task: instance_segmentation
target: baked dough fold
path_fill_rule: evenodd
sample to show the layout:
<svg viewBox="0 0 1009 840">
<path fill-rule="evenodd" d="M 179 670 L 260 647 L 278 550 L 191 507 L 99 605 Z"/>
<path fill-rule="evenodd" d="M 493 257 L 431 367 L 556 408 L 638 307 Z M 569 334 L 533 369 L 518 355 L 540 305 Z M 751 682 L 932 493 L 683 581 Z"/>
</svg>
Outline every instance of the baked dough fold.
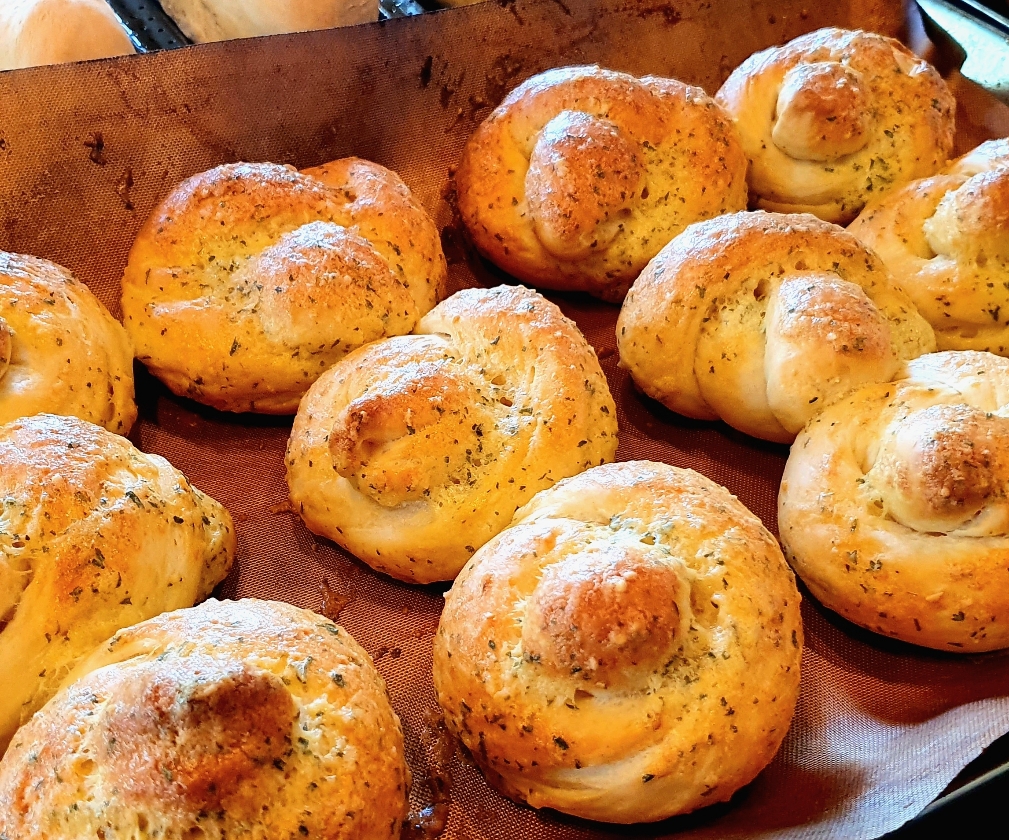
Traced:
<svg viewBox="0 0 1009 840">
<path fill-rule="evenodd" d="M 848 229 L 877 252 L 934 328 L 939 349 L 976 349 L 1009 356 L 1009 141 L 1002 139 L 986 142 L 933 177 L 917 180 L 868 205 Z"/>
<path fill-rule="evenodd" d="M 849 223 L 870 199 L 908 181 L 933 174 L 945 164 L 953 144 L 955 100 L 939 73 L 896 40 L 868 32 L 826 28 L 752 55 L 733 71 L 715 97 L 731 115 L 750 164 L 748 175 L 751 207 L 782 212 L 809 212 L 833 223 Z"/>
<path fill-rule="evenodd" d="M 701 89 L 659 77 L 640 78 L 592 66 L 558 68 L 533 77 L 514 89 L 469 139 L 456 175 L 459 211 L 476 246 L 489 259 L 521 280 L 546 288 L 586 291 L 605 300 L 620 301 L 638 272 L 661 247 L 691 222 L 746 207 L 745 158 L 727 116 Z"/>
<path fill-rule="evenodd" d="M 616 408 L 594 351 L 571 321 L 537 293 L 517 286 L 459 291 L 421 319 L 415 335 L 391 338 L 359 349 L 324 374 L 304 398 L 294 424 L 287 452 L 287 475 L 292 504 L 312 531 L 330 538 L 373 567 L 402 580 L 422 583 L 453 578 L 473 552 L 506 525 L 515 511 L 541 489 L 590 467 L 613 459 L 617 445 Z"/>
<path fill-rule="evenodd" d="M 138 413 L 134 400 L 133 351 L 127 332 L 85 285 L 76 280 L 69 271 L 55 263 L 29 256 L 0 252 L 0 425 L 20 417 L 45 412 L 75 416 L 124 435 L 128 433 Z"/>
<path fill-rule="evenodd" d="M 231 517 L 222 506 L 199 491 L 163 458 L 138 452 L 126 439 L 74 418 L 42 414 L 0 426 L 0 686 L 0 749 L 20 726 L 50 698 L 73 665 L 116 630 L 167 610 L 190 606 L 207 595 L 228 573 L 236 548 Z"/>
<path fill-rule="evenodd" d="M 223 165 L 183 181 L 155 210 L 136 237 L 123 278 L 123 319 L 136 345 L 137 357 L 175 392 L 223 410 L 284 414 L 296 412 L 299 399 L 321 373 L 356 347 L 389 335 L 406 334 L 443 295 L 447 270 L 436 226 L 396 174 L 367 160 L 347 158 L 299 173 L 292 168 L 267 163 Z"/>
<path fill-rule="evenodd" d="M 851 234 L 810 214 L 734 213 L 690 226 L 653 259 L 635 282 L 622 307 L 616 328 L 621 363 L 644 392 L 680 414 L 701 419 L 721 419 L 742 432 L 773 441 L 788 442 L 825 403 L 864 383 L 891 379 L 902 361 L 936 349 L 932 330 L 880 261 Z"/>
<path fill-rule="evenodd" d="M 312 612 L 274 601 L 209 601 L 198 607 L 169 612 L 116 633 L 80 664 L 64 687 L 16 736 L 0 765 L 0 832 L 10 837 L 43 836 L 52 840 L 75 840 L 82 837 L 245 838 L 318 837 L 327 840 L 374 840 L 399 838 L 409 786 L 401 729 L 382 680 L 365 651 L 340 627 Z"/>
<path fill-rule="evenodd" d="M 1009 360 L 988 353 L 964 351 L 928 354 L 908 363 L 894 383 L 867 385 L 823 410 L 794 441 L 782 482 L 778 505 L 781 540 L 792 565 L 817 599 L 846 618 L 873 631 L 919 645 L 955 652 L 977 652 L 1009 647 L 1009 592 L 1003 582 L 1009 558 Z"/>
<path fill-rule="evenodd" d="M 636 461 L 599 466 L 543 491 L 517 513 L 510 526 L 476 553 L 449 591 L 434 645 L 434 684 L 449 728 L 463 741 L 491 784 L 513 799 L 594 820 L 622 823 L 654 821 L 727 799 L 771 761 L 789 727 L 798 693 L 802 638 L 800 597 L 777 543 L 756 518 L 726 490 L 697 473 L 654 462 Z"/>
</svg>

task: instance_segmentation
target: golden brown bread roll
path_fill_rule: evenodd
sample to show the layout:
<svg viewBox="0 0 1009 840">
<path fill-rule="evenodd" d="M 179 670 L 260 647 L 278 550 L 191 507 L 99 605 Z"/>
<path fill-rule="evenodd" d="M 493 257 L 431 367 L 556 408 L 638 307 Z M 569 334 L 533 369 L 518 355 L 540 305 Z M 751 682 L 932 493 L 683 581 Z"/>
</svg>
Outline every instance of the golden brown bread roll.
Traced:
<svg viewBox="0 0 1009 840">
<path fill-rule="evenodd" d="M 287 451 L 287 475 L 292 503 L 312 532 L 329 537 L 373 567 L 402 580 L 422 583 L 453 578 L 475 550 L 508 524 L 515 510 L 540 490 L 563 478 L 612 459 L 617 447 L 616 409 L 595 353 L 573 323 L 540 295 L 519 286 L 459 291 L 422 318 L 413 336 L 391 338 L 359 349 L 324 374 L 302 400 Z"/>
<path fill-rule="evenodd" d="M 546 71 L 514 89 L 468 140 L 456 177 L 459 211 L 475 244 L 486 257 L 518 278 L 545 288 L 586 291 L 605 300 L 620 301 L 638 272 L 661 247 L 691 222 L 746 207 L 745 158 L 727 116 L 703 91 L 671 79 L 632 76 L 595 67 L 570 67 Z"/>
<path fill-rule="evenodd" d="M 0 5 L 0 70 L 4 70 L 132 54 L 136 51 L 129 35 L 106 0 L 4 0 Z"/>
<path fill-rule="evenodd" d="M 390 335 L 407 334 L 444 293 L 446 267 L 436 226 L 396 174 L 376 164 L 350 157 L 299 173 L 287 166 L 245 163 L 221 166 L 183 181 L 155 210 L 136 238 L 123 279 L 123 315 L 140 359 L 175 392 L 223 410 L 293 414 L 302 395 L 323 371 L 361 344 Z"/>
<path fill-rule="evenodd" d="M 449 727 L 464 743 L 493 785 L 511 798 L 590 819 L 622 823 L 653 821 L 727 799 L 771 761 L 787 731 L 798 695 L 802 637 L 799 593 L 778 545 L 756 517 L 724 489 L 695 472 L 639 460 L 597 467 L 542 492 L 516 514 L 513 524 L 474 555 L 449 591 L 434 646 L 434 684 Z"/>
<path fill-rule="evenodd" d="M 0 425 L 23 416 L 44 412 L 75 416 L 124 435 L 128 433 L 138 413 L 134 400 L 133 349 L 127 333 L 86 286 L 75 279 L 70 272 L 55 263 L 29 256 L 0 252 Z"/>
<path fill-rule="evenodd" d="M 373 0 L 264 0 L 160 0 L 164 11 L 172 17 L 187 36 L 196 43 L 208 42 L 294 32 L 309 31 L 369 22 L 378 19 L 378 3 Z"/>
<path fill-rule="evenodd" d="M 754 213 L 732 214 L 693 225 L 662 250 L 636 280 L 620 312 L 616 331 L 621 362 L 642 390 L 678 413 L 701 419 L 721 419 L 746 434 L 787 443 L 826 402 L 865 382 L 889 380 L 902 361 L 936 349 L 932 331 L 877 257 L 843 229 L 806 214 Z"/>
<path fill-rule="evenodd" d="M 748 175 L 751 206 L 782 212 L 810 212 L 828 221 L 846 224 L 857 215 L 868 200 L 907 181 L 935 173 L 946 161 L 952 147 L 955 100 L 938 72 L 894 39 L 868 32 L 826 28 L 752 55 L 731 73 L 715 98 L 731 114 L 750 163 Z"/>
<path fill-rule="evenodd" d="M 1009 140 L 990 140 L 949 166 L 942 174 L 913 182 L 868 205 L 848 229 L 877 252 L 935 329 L 939 348 L 984 350 L 1009 356 Z"/>
<path fill-rule="evenodd" d="M 231 518 L 222 506 L 196 489 L 163 458 L 139 452 L 124 438 L 77 419 L 43 414 L 0 426 L 0 499 L 4 499 L 0 524 L 0 686 L 0 751 L 16 729 L 50 698 L 73 665 L 116 630 L 166 610 L 189 606 L 206 596 L 227 574 L 235 553 L 235 539 Z"/>
<path fill-rule="evenodd" d="M 930 354 L 908 363 L 898 382 L 866 386 L 828 407 L 795 439 L 778 495 L 780 535 L 788 557 L 814 596 L 849 620 L 878 633 L 933 648 L 958 652 L 977 652 L 1009 647 L 1009 591 L 1004 582 L 1009 556 L 1009 360 L 986 353 L 963 351 Z"/>
<path fill-rule="evenodd" d="M 0 765 L 0 833 L 7 837 L 100 838 L 321 838 L 328 840 L 374 840 L 399 837 L 409 784 L 401 729 L 382 680 L 365 651 L 341 628 L 319 615 L 281 603 L 249 600 L 224 603 L 212 600 L 194 608 L 170 612 L 118 632 L 79 666 L 68 683 L 16 736 Z"/>
</svg>

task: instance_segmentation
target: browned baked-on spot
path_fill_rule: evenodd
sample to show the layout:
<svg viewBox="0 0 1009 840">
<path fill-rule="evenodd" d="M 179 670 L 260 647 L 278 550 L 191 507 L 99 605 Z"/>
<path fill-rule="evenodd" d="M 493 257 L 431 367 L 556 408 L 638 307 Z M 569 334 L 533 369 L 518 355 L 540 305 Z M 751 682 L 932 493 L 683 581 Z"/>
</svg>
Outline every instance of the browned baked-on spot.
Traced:
<svg viewBox="0 0 1009 840">
<path fill-rule="evenodd" d="M 664 661 L 679 629 L 679 612 L 676 604 L 681 585 L 675 570 L 668 564 L 648 556 L 645 550 L 623 545 L 608 544 L 568 557 L 547 567 L 527 606 L 522 636 L 525 651 L 564 673 L 584 673 L 588 677 L 605 681 L 618 679 L 630 669 L 654 665 Z"/>
<path fill-rule="evenodd" d="M 320 613 L 333 622 L 337 622 L 341 612 L 354 600 L 349 594 L 337 590 L 331 586 L 327 578 L 323 577 L 320 586 L 321 600 Z"/>
<path fill-rule="evenodd" d="M 191 813 L 226 807 L 233 811 L 248 807 L 253 818 L 261 803 L 225 802 L 247 779 L 266 772 L 274 772 L 290 748 L 290 734 L 295 712 L 294 701 L 278 677 L 254 671 L 244 665 L 223 672 L 222 666 L 207 658 L 203 663 L 190 662 L 185 674 L 159 674 L 135 688 L 136 698 L 124 697 L 106 710 L 100 761 L 108 766 L 109 778 L 114 779 L 125 801 L 141 805 L 153 800 L 176 805 L 185 812 Z"/>
<path fill-rule="evenodd" d="M 412 809 L 403 826 L 400 840 L 429 840 L 440 836 L 447 827 L 450 808 L 452 781 L 451 765 L 456 753 L 456 741 L 448 729 L 440 710 L 429 709 L 424 712 L 424 721 L 420 734 L 420 739 L 425 761 L 426 802 Z"/>
</svg>

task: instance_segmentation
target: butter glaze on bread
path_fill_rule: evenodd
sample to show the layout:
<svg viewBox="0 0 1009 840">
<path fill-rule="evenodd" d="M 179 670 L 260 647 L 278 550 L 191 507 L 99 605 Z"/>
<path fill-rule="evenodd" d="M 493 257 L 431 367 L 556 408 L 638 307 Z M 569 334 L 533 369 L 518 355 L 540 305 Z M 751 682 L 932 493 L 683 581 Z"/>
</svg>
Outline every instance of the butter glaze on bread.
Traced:
<svg viewBox="0 0 1009 840">
<path fill-rule="evenodd" d="M 542 492 L 517 513 L 511 525 L 473 556 L 448 593 L 434 648 L 434 682 L 449 728 L 462 740 L 493 786 L 515 800 L 589 819 L 623 823 L 655 821 L 729 799 L 772 759 L 789 727 L 798 694 L 802 639 L 800 597 L 777 543 L 756 518 L 726 490 L 695 472 L 652 462 L 634 461 L 596 467 Z"/>
<path fill-rule="evenodd" d="M 90 837 L 178 840 L 240 838 L 259 839 L 310 837 L 332 840 L 398 839 L 409 787 L 401 729 L 382 680 L 365 651 L 341 628 L 319 615 L 282 603 L 250 600 L 220 602 L 211 600 L 195 608 L 170 612 L 118 632 L 78 667 L 62 690 L 17 735 L 0 765 L 0 833 L 12 838 L 33 837 L 68 840 Z"/>
<path fill-rule="evenodd" d="M 911 180 L 933 174 L 945 164 L 953 144 L 955 100 L 938 72 L 894 39 L 867 32 L 825 28 L 752 55 L 734 70 L 715 97 L 731 115 L 750 164 L 748 175 L 751 206 L 781 212 L 810 212 L 828 221 L 846 224 L 874 197 Z"/>
<path fill-rule="evenodd" d="M 518 286 L 459 291 L 422 318 L 415 335 L 392 338 L 363 347 L 326 372 L 304 398 L 295 421 L 287 452 L 287 473 L 291 502 L 310 529 L 333 540 L 376 569 L 403 580 L 422 583 L 453 578 L 476 549 L 507 525 L 516 509 L 557 480 L 612 459 L 617 447 L 616 408 L 594 352 L 572 322 L 539 294 Z"/>
<path fill-rule="evenodd" d="M 456 175 L 459 211 L 475 244 L 487 258 L 521 280 L 546 288 L 585 291 L 609 301 L 620 301 L 638 272 L 661 247 L 691 222 L 746 207 L 745 159 L 728 117 L 702 90 L 671 79 L 632 76 L 592 66 L 553 69 L 531 78 L 512 91 L 470 138 Z"/>
<path fill-rule="evenodd" d="M 866 382 L 887 380 L 897 373 L 902 361 L 936 349 L 932 330 L 880 261 L 852 235 L 809 214 L 733 213 L 689 227 L 648 264 L 628 294 L 617 322 L 617 337 L 621 363 L 643 391 L 678 413 L 701 419 L 722 419 L 743 432 L 768 440 L 788 442 L 825 403 Z"/>
<path fill-rule="evenodd" d="M 322 372 L 361 344 L 391 335 L 408 333 L 444 293 L 446 267 L 436 226 L 396 174 L 378 165 L 350 157 L 300 173 L 291 168 L 268 163 L 224 165 L 197 175 L 180 184 L 155 210 L 136 238 L 123 279 L 124 321 L 136 345 L 137 357 L 175 392 L 223 410 L 294 414 L 301 396 Z"/>
<path fill-rule="evenodd" d="M 116 630 L 167 610 L 190 606 L 206 596 L 227 575 L 236 549 L 231 517 L 222 506 L 196 489 L 163 458 L 139 452 L 124 438 L 74 418 L 38 414 L 0 427 L 0 499 L 4 500 L 0 522 L 0 686 L 0 747 L 4 747 L 15 730 L 49 699 L 73 665 Z"/>
<path fill-rule="evenodd" d="M 778 502 L 781 540 L 787 556 L 814 596 L 842 616 L 877 633 L 939 650 L 972 653 L 1009 647 L 1009 588 L 1005 586 L 1009 549 L 1009 360 L 988 353 L 960 351 L 929 354 L 908 363 L 896 382 L 866 386 L 828 407 L 797 437 L 786 465 Z"/>
<path fill-rule="evenodd" d="M 127 435 L 138 414 L 134 400 L 133 349 L 127 333 L 96 297 L 66 269 L 54 263 L 29 256 L 0 252 L 0 425 L 21 417 L 44 412 L 75 416 Z"/>
<path fill-rule="evenodd" d="M 848 229 L 877 252 L 935 330 L 939 349 L 974 349 L 1009 356 L 1009 141 L 1002 139 L 987 142 L 953 163 L 939 175 L 916 181 L 868 205 Z"/>
</svg>

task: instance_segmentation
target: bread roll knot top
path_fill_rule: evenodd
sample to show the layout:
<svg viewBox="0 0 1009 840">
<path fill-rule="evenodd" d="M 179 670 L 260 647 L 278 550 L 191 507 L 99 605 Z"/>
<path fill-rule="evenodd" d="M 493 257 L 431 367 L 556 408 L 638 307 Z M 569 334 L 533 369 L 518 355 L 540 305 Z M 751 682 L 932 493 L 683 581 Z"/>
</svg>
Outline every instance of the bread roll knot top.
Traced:
<svg viewBox="0 0 1009 840">
<path fill-rule="evenodd" d="M 975 536 L 992 536 L 1006 533 L 1009 522 L 1009 504 L 1006 499 L 1006 486 L 1009 475 L 1009 419 L 968 405 L 932 405 L 900 419 L 885 437 L 865 478 L 869 487 L 880 496 L 885 512 L 897 522 L 921 532 L 938 533 L 958 532 Z"/>
<path fill-rule="evenodd" d="M 896 372 L 899 362 L 888 319 L 858 284 L 848 281 L 829 271 L 802 271 L 785 277 L 770 296 L 765 324 L 766 340 L 764 363 L 768 404 L 786 428 L 801 428 L 816 409 L 859 384 L 888 379 Z"/>
<path fill-rule="evenodd" d="M 0 379 L 2 379 L 7 371 L 12 354 L 13 334 L 6 321 L 0 315 Z"/>
<path fill-rule="evenodd" d="M 522 636 L 524 653 L 562 674 L 584 673 L 592 679 L 608 685 L 634 679 L 634 674 L 660 666 L 671 657 L 681 623 L 678 608 L 682 585 L 676 570 L 668 562 L 650 556 L 645 546 L 598 542 L 581 552 L 573 553 L 546 568 L 525 607 Z"/>
<path fill-rule="evenodd" d="M 525 181 L 526 195 L 536 234 L 545 248 L 558 258 L 576 260 L 609 246 L 619 231 L 619 219 L 628 212 L 641 190 L 645 169 L 636 152 L 638 144 L 610 120 L 578 111 L 565 110 L 549 121 L 540 133 L 533 148 Z"/>
<path fill-rule="evenodd" d="M 973 175 L 957 189 L 948 191 L 940 201 L 934 214 L 924 222 L 923 227 L 929 246 L 937 255 L 949 256 L 959 261 L 974 261 L 983 269 L 989 258 L 1001 257 L 1003 261 L 1009 259 L 1009 166 L 999 166 L 993 169 Z"/>
<path fill-rule="evenodd" d="M 267 332 L 283 336 L 286 344 L 300 347 L 307 354 L 345 344 L 351 346 L 380 338 L 390 332 L 408 332 L 421 314 L 411 294 L 383 257 L 368 240 L 338 224 L 320 221 L 308 224 L 282 235 L 276 244 L 256 255 L 236 273 L 234 295 L 254 295 L 253 288 L 259 291 L 260 316 Z"/>
<path fill-rule="evenodd" d="M 154 801 L 173 804 L 185 814 L 220 809 L 226 803 L 234 818 L 251 818 L 260 812 L 260 803 L 232 795 L 288 754 L 296 711 L 292 697 L 277 675 L 249 668 L 244 663 L 222 662 L 198 654 L 194 669 L 150 670 L 150 680 L 120 681 L 117 699 L 105 706 L 97 763 L 106 767 L 126 802 L 143 807 Z"/>
<path fill-rule="evenodd" d="M 811 161 L 827 161 L 836 160 L 860 150 L 868 143 L 872 119 L 871 98 L 860 73 L 838 62 L 830 61 L 795 66 L 786 73 L 777 98 L 776 116 L 771 135 L 776 146 L 792 158 Z"/>
<path fill-rule="evenodd" d="M 457 363 L 445 358 L 410 362 L 351 401 L 336 417 L 328 444 L 336 472 L 353 483 L 357 490 L 387 508 L 428 497 L 433 487 L 469 482 L 471 468 L 482 466 L 485 456 L 482 440 L 485 428 L 493 428 L 493 420 L 484 408 L 482 396 Z"/>
<path fill-rule="evenodd" d="M 785 277 L 771 299 L 774 305 L 772 328 L 779 337 L 808 344 L 810 348 L 827 348 L 836 355 L 860 354 L 864 357 L 895 358 L 891 347 L 889 323 L 861 286 L 843 279 L 833 272 L 815 271 L 801 271 Z"/>
</svg>

